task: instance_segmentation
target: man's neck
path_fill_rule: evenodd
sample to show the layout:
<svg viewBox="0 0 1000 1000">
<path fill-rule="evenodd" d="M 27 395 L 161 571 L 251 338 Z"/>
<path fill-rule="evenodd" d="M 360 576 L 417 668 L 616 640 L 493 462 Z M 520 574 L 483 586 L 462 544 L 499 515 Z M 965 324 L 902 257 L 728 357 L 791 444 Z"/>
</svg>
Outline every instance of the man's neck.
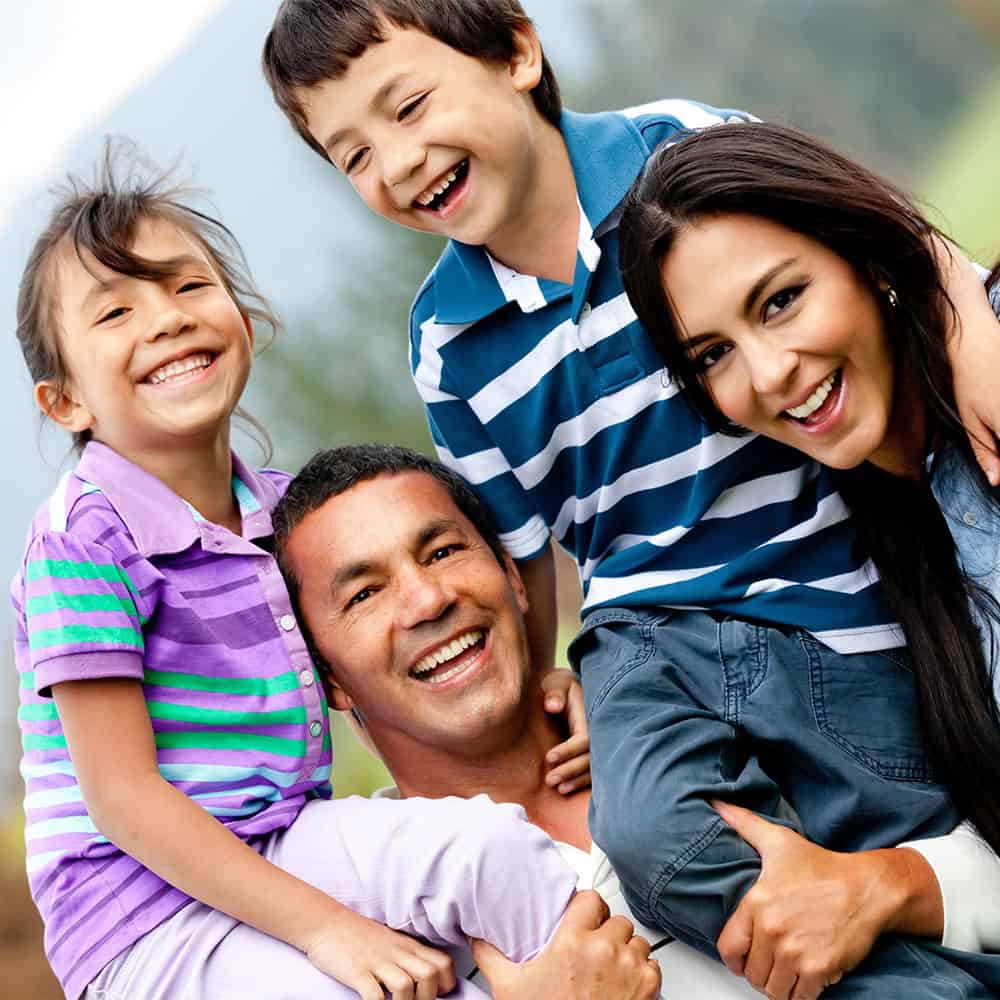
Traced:
<svg viewBox="0 0 1000 1000">
<path fill-rule="evenodd" d="M 539 707 L 520 736 L 503 747 L 463 757 L 450 754 L 433 762 L 424 757 L 418 763 L 411 754 L 405 764 L 386 760 L 402 796 L 438 798 L 452 795 L 467 798 L 483 792 L 496 802 L 520 804 L 525 810 L 529 820 L 547 832 L 552 838 L 589 851 L 591 843 L 587 823 L 589 791 L 566 796 L 544 782 L 547 771 L 544 755 L 563 739 L 539 703 Z"/>
</svg>

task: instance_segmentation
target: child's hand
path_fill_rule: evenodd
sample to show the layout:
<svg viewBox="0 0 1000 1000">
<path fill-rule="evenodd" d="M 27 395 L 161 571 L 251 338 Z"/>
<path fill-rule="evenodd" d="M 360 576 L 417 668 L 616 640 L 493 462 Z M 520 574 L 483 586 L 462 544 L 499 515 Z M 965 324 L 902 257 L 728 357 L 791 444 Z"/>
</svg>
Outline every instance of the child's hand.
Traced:
<svg viewBox="0 0 1000 1000">
<path fill-rule="evenodd" d="M 557 787 L 560 794 L 567 795 L 591 785 L 589 750 L 589 740 L 582 689 L 578 680 L 570 670 L 556 669 L 544 673 L 541 683 L 545 696 L 544 704 L 546 711 L 552 714 L 565 714 L 566 726 L 570 734 L 569 738 L 550 750 L 546 756 L 546 764 L 551 768 L 546 776 L 546 784 Z"/>
<path fill-rule="evenodd" d="M 457 985 L 450 957 L 411 938 L 343 908 L 315 938 L 306 951 L 309 959 L 318 969 L 357 992 L 363 1000 L 384 1000 L 386 990 L 393 1000 L 428 1000 L 451 991 Z"/>
</svg>

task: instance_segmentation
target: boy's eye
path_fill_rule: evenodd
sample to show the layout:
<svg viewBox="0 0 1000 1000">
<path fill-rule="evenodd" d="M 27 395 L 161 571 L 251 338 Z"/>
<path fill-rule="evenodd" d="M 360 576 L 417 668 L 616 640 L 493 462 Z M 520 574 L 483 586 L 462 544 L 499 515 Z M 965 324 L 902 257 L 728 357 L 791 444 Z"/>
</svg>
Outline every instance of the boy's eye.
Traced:
<svg viewBox="0 0 1000 1000">
<path fill-rule="evenodd" d="M 100 317 L 97 321 L 98 325 L 111 321 L 125 315 L 128 311 L 126 307 L 114 307 L 102 315 Z"/>
<path fill-rule="evenodd" d="M 765 322 L 778 315 L 787 308 L 799 297 L 805 286 L 795 286 L 781 290 L 769 298 L 764 304 L 762 318 Z"/>
<path fill-rule="evenodd" d="M 344 162 L 343 167 L 344 174 L 350 174 L 360 166 L 367 152 L 367 147 L 351 152 Z"/>
<path fill-rule="evenodd" d="M 422 94 L 416 98 L 402 105 L 397 111 L 397 120 L 401 121 L 411 116 L 422 105 L 428 94 Z"/>
<path fill-rule="evenodd" d="M 732 345 L 727 343 L 718 343 L 709 347 L 696 356 L 695 361 L 695 367 L 700 371 L 704 371 L 714 366 L 732 349 Z"/>
</svg>

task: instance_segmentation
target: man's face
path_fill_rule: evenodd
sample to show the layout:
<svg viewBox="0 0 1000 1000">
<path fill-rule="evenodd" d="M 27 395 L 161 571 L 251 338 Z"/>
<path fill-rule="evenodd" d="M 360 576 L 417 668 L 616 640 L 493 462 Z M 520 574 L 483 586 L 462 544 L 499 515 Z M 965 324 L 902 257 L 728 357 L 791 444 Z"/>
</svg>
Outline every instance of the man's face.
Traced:
<svg viewBox="0 0 1000 1000">
<path fill-rule="evenodd" d="M 472 753 L 507 723 L 515 721 L 534 687 L 523 617 L 528 605 L 518 573 L 509 560 L 502 566 L 472 524 L 458 509 L 445 488 L 429 474 L 409 472 L 364 481 L 315 509 L 292 531 L 284 557 L 300 581 L 300 608 L 317 646 L 334 671 L 333 705 L 338 709 L 357 708 L 371 737 L 382 747 L 400 738 L 444 750 Z"/>
</svg>

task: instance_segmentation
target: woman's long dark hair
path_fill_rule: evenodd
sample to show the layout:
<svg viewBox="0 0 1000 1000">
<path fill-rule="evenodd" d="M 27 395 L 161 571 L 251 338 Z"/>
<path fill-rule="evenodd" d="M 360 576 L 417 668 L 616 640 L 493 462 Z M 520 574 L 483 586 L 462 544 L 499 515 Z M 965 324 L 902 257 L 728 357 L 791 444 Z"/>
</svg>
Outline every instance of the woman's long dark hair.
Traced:
<svg viewBox="0 0 1000 1000">
<path fill-rule="evenodd" d="M 927 453 L 961 452 L 983 495 L 994 503 L 990 487 L 975 462 L 955 403 L 946 343 L 948 321 L 954 314 L 931 243 L 937 232 L 902 192 L 871 172 L 808 135 L 782 125 L 744 123 L 707 128 L 656 151 L 630 193 L 620 225 L 620 255 L 625 288 L 639 318 L 673 376 L 681 379 L 688 401 L 713 431 L 741 433 L 716 407 L 684 345 L 680 323 L 661 278 L 663 261 L 684 228 L 709 217 L 736 214 L 760 216 L 817 241 L 842 257 L 870 287 L 879 305 L 898 374 L 904 372 L 926 407 Z M 850 508 L 861 540 L 880 573 L 885 593 L 906 634 L 918 690 L 925 738 L 932 766 L 962 814 L 971 820 L 994 851 L 1000 853 L 1000 723 L 990 669 L 969 609 L 972 600 L 987 623 L 1000 620 L 998 603 L 963 574 L 945 518 L 931 491 L 926 469 L 919 480 L 895 476 L 866 463 L 838 474 L 840 491 Z M 893 288 L 896 306 L 878 289 Z"/>
</svg>

